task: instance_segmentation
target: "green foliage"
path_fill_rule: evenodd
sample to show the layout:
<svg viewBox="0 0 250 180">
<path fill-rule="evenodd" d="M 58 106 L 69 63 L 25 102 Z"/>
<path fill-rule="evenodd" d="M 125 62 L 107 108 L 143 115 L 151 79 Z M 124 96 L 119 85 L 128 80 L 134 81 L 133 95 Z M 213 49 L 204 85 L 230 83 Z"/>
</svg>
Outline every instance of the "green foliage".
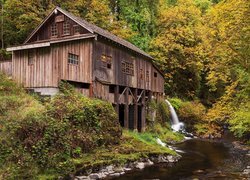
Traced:
<svg viewBox="0 0 250 180">
<path fill-rule="evenodd" d="M 165 101 L 162 100 L 157 103 L 156 116 L 156 122 L 159 123 L 163 126 L 167 125 L 166 124 L 170 122 L 170 114 L 169 109 Z"/>
<path fill-rule="evenodd" d="M 180 109 L 180 107 L 182 107 L 184 102 L 182 100 L 178 98 L 170 98 L 169 100 L 171 104 L 176 110 Z"/>
<path fill-rule="evenodd" d="M 130 131 L 124 131 L 123 133 L 125 138 L 127 138 L 133 141 L 136 141 L 133 143 L 136 146 L 140 145 L 144 144 L 145 147 L 140 147 L 140 149 L 155 149 L 150 151 L 152 152 L 150 153 L 157 152 L 157 151 L 160 152 L 167 154 L 169 153 L 172 154 L 176 154 L 174 153 L 176 152 L 172 151 L 166 147 L 160 146 L 162 145 L 157 144 L 156 138 L 158 138 L 158 134 L 151 133 L 147 132 L 143 133 L 139 133 Z M 139 143 L 136 145 L 137 143 L 134 143 L 137 142 Z M 149 150 L 148 152 L 150 152 Z M 129 140 L 128 141 L 129 143 Z M 143 150 L 142 151 L 143 153 Z"/>
<path fill-rule="evenodd" d="M 201 30 L 201 13 L 192 0 L 185 1 L 179 0 L 176 5 L 177 6 L 172 7 L 162 8 L 158 20 L 158 33 L 157 37 L 152 40 L 151 45 L 151 54 L 156 60 L 155 62 L 159 65 L 162 71 L 164 72 L 166 81 L 165 90 L 167 94 L 173 96 L 178 95 L 181 97 L 185 97 L 192 98 L 196 96 L 199 91 L 200 85 L 200 75 L 202 68 L 202 62 L 204 54 L 203 50 L 201 47 L 202 37 L 200 32 Z"/>
<path fill-rule="evenodd" d="M 248 103 L 241 105 L 241 106 L 238 111 L 236 111 L 230 119 L 229 118 L 230 129 L 237 137 L 249 139 L 250 133 L 250 102 L 246 102 Z"/>
<path fill-rule="evenodd" d="M 149 126 L 147 129 L 147 131 L 151 133 L 151 134 L 155 136 L 153 137 L 160 138 L 162 141 L 167 142 L 179 142 L 183 140 L 184 138 L 185 137 L 181 134 L 177 132 L 173 132 L 171 128 L 169 123 L 165 122 L 166 123 L 162 126 L 161 124 L 157 123 L 154 124 L 154 126 Z"/>
<path fill-rule="evenodd" d="M 28 95 L 17 85 L 2 74 L 0 76 L 0 129 L 0 159 L 1 175 L 3 179 L 7 179 L 12 178 L 16 179 L 31 178 L 35 177 L 44 170 L 50 170 L 62 175 L 68 174 L 75 171 L 75 166 L 73 166 L 72 158 L 79 157 L 86 152 L 90 152 L 99 147 L 103 147 L 119 143 L 121 135 L 121 129 L 112 105 L 106 102 L 87 98 L 77 93 L 67 84 L 62 83 L 60 88 L 61 92 L 44 105 L 41 104 L 32 97 Z"/>
</svg>

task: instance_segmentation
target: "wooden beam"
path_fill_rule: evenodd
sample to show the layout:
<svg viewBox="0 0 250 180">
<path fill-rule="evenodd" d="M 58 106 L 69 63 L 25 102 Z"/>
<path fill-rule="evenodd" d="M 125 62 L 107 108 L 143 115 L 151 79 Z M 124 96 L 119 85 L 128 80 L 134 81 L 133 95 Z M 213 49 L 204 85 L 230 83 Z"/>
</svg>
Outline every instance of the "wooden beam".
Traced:
<svg viewBox="0 0 250 180">
<path fill-rule="evenodd" d="M 9 51 L 13 51 L 20 50 L 31 49 L 35 48 L 48 47 L 50 46 L 50 42 L 45 42 L 47 43 L 36 43 L 27 45 L 23 45 L 14 47 L 10 47 L 5 50 Z"/>
<path fill-rule="evenodd" d="M 142 90 L 142 91 L 138 97 L 137 98 L 137 104 L 139 102 L 141 98 L 143 93 L 144 93 L 145 90 Z"/>
<path fill-rule="evenodd" d="M 119 103 L 120 105 L 119 98 L 119 87 L 117 84 L 115 87 L 114 98 L 115 106 L 115 110 L 118 115 L 119 118 Z"/>
<path fill-rule="evenodd" d="M 146 114 L 145 105 L 146 107 L 145 102 L 145 92 L 144 90 L 142 97 L 142 106 L 141 121 L 142 121 L 141 124 L 141 131 L 144 132 L 146 128 Z"/>
<path fill-rule="evenodd" d="M 134 102 L 133 100 L 134 104 L 134 125 L 133 129 L 135 130 L 139 130 L 137 129 L 138 127 L 138 108 L 137 97 L 138 89 L 134 89 L 133 94 L 134 98 Z"/>
<path fill-rule="evenodd" d="M 126 87 L 123 91 L 121 95 L 119 97 L 119 102 L 120 100 L 122 96 L 122 94 L 123 96 L 126 91 L 127 91 L 128 87 Z"/>
<path fill-rule="evenodd" d="M 124 127 L 127 129 L 129 129 L 129 92 L 127 87 L 125 90 L 125 103 L 124 118 Z"/>
</svg>

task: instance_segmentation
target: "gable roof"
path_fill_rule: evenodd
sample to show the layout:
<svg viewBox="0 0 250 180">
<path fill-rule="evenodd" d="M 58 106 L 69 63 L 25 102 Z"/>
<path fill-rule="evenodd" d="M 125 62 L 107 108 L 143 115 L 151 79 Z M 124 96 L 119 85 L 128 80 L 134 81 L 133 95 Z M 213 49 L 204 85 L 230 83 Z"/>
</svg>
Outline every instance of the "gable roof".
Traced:
<svg viewBox="0 0 250 180">
<path fill-rule="evenodd" d="M 24 45 L 29 43 L 28 42 L 35 34 L 44 24 L 55 12 L 55 11 L 59 11 L 66 16 L 90 32 L 90 33 L 99 35 L 111 40 L 119 44 L 148 58 L 149 58 L 152 64 L 160 74 L 164 77 L 164 75 L 162 71 L 152 62 L 153 58 L 148 54 L 131 43 L 99 27 L 93 24 L 92 24 L 81 18 L 76 16 L 69 12 L 59 7 L 55 7 L 52 11 L 43 21 L 28 37 L 25 41 L 24 44 Z"/>
<path fill-rule="evenodd" d="M 73 14 L 66 11 L 59 7 L 56 7 L 32 33 L 28 37 L 25 41 L 24 44 L 27 44 L 28 42 L 33 36 L 42 26 L 54 13 L 55 11 L 59 11 L 86 29 L 91 33 L 94 33 L 104 37 L 113 41 L 134 51 L 150 59 L 154 59 L 152 57 L 142 50 L 137 47 L 131 43 L 99 27 L 86 21 L 81 18 L 74 15 Z"/>
</svg>

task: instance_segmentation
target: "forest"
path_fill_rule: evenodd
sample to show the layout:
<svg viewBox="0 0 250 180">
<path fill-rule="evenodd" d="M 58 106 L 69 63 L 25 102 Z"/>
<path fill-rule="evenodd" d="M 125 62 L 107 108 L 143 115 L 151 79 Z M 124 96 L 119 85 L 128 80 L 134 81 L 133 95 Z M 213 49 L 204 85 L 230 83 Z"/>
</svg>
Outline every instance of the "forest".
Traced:
<svg viewBox="0 0 250 180">
<path fill-rule="evenodd" d="M 31 0 L 2 0 L 2 7 L 1 18 L 2 20 L 1 31 L 2 36 L 1 41 L 2 47 L 1 54 L 2 58 L 9 58 L 3 48 L 23 43 L 28 34 L 32 31 L 55 6 L 59 6 L 117 35 L 129 41 L 139 47 L 152 56 L 157 64 L 165 75 L 165 92 L 167 96 L 181 99 L 183 101 L 189 101 L 197 108 L 195 104 L 200 103 L 200 107 L 205 111 L 196 123 L 196 128 L 199 132 L 213 130 L 219 127 L 223 124 L 228 124 L 237 137 L 249 138 L 250 120 L 250 33 L 250 2 L 246 0 L 137 0 L 78 0 L 74 1 L 48 0 L 39 1 Z"/>
</svg>

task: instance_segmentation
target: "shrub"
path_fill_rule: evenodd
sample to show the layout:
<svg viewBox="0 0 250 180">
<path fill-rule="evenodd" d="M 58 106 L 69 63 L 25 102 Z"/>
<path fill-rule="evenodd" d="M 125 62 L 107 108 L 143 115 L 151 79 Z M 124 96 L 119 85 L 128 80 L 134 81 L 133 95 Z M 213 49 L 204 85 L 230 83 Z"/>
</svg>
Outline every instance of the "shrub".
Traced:
<svg viewBox="0 0 250 180">
<path fill-rule="evenodd" d="M 228 121 L 230 126 L 230 130 L 234 133 L 235 136 L 241 138 L 249 139 L 250 135 L 250 102 L 248 102 L 240 106 L 239 108 L 240 109 L 236 111 Z"/>
<path fill-rule="evenodd" d="M 169 108 L 165 101 L 162 100 L 157 103 L 156 116 L 156 121 L 162 125 L 163 126 L 169 125 L 170 123 L 170 113 Z"/>
<path fill-rule="evenodd" d="M 203 119 L 206 112 L 206 108 L 200 102 L 196 101 L 191 101 L 193 102 L 185 102 L 179 107 L 178 112 L 181 119 L 182 120 L 186 122 L 191 121 L 199 121 Z"/>
<path fill-rule="evenodd" d="M 121 132 L 121 128 L 115 112 L 111 104 L 99 100 L 87 98 L 75 92 L 72 87 L 67 84 L 61 84 L 61 92 L 43 105 L 35 99 L 27 94 L 12 81 L 1 75 L 2 80 L 0 83 L 0 159 L 0 177 L 3 179 L 30 179 L 35 178 L 37 174 L 43 171 L 49 170 L 62 175 L 68 174 L 76 170 L 72 162 L 72 158 L 81 156 L 85 152 L 89 152 L 97 147 L 110 145 L 119 143 Z M 9 87 L 4 87 L 7 85 L 14 85 Z"/>
</svg>

